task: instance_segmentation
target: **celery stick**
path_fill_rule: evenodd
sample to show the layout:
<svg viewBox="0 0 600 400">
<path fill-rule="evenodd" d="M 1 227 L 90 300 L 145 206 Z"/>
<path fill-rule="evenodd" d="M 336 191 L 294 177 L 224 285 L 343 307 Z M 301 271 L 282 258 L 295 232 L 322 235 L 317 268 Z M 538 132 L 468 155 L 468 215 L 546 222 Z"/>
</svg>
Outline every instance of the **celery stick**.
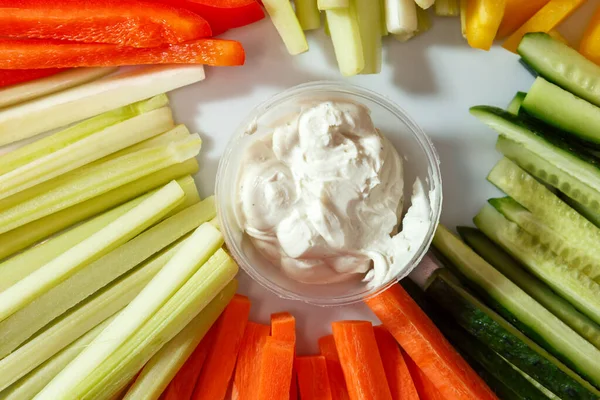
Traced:
<svg viewBox="0 0 600 400">
<path fill-rule="evenodd" d="M 64 148 L 31 162 L 0 176 L 0 199 L 8 197 L 12 195 L 88 164 L 110 154 L 151 138 L 172 128 L 174 124 L 170 108 L 164 107 L 132 118 L 94 133 Z"/>
<path fill-rule="evenodd" d="M 429 8 L 434 4 L 436 0 L 415 0 L 415 2 L 420 8 L 425 10 Z"/>
<path fill-rule="evenodd" d="M 336 56 L 341 73 L 345 76 L 352 76 L 358 74 L 364 69 L 365 63 L 356 8 L 353 1 L 348 8 L 327 9 L 326 13 L 327 19 Z"/>
<path fill-rule="evenodd" d="M 0 156 L 0 174 L 4 174 L 38 159 L 53 153 L 66 147 L 94 133 L 128 119 L 142 114 L 168 105 L 168 98 L 165 94 L 161 94 L 150 99 L 131 104 L 102 114 L 79 123 L 61 131 L 19 148 L 9 153 Z"/>
<path fill-rule="evenodd" d="M 308 51 L 308 45 L 306 38 L 299 21 L 295 13 L 289 0 L 263 0 L 263 4 L 273 23 L 284 43 L 288 51 L 292 55 L 296 55 Z"/>
<path fill-rule="evenodd" d="M 330 37 L 331 36 L 328 22 L 326 12 L 324 15 L 324 33 L 328 36 Z"/>
<path fill-rule="evenodd" d="M 386 8 L 385 3 L 386 5 L 386 0 L 379 0 L 380 4 L 380 13 L 381 21 L 380 19 L 381 36 L 388 36 L 389 33 L 387 27 L 386 12 Z"/>
<path fill-rule="evenodd" d="M 195 174 L 198 170 L 198 162 L 193 158 L 186 161 L 161 170 L 83 202 L 64 209 L 0 235 L 0 259 L 3 259 L 62 230 L 134 198 L 160 186 L 164 185 L 173 180 L 189 174 Z M 178 182 L 186 192 L 186 201 L 180 207 L 189 202 L 188 206 L 198 202 L 197 191 L 185 189 L 185 183 L 181 178 Z M 190 192 L 195 197 L 189 197 Z"/>
<path fill-rule="evenodd" d="M 12 353 L 0 361 L 0 390 L 3 390 L 31 371 L 94 327 L 123 308 L 135 298 L 147 284 L 166 264 L 181 247 L 182 242 L 140 266 L 130 273 L 114 282 L 75 307 L 40 331 L 29 341 Z"/>
<path fill-rule="evenodd" d="M 388 31 L 393 34 L 398 35 L 402 38 L 412 34 L 417 31 L 418 26 L 417 11 L 417 7 L 414 0 L 386 0 L 386 23 Z"/>
<path fill-rule="evenodd" d="M 200 152 L 201 140 L 198 135 L 191 135 L 188 139 L 165 146 L 146 149 L 135 152 L 107 162 L 84 167 L 61 176 L 0 201 L 0 234 L 9 231 L 25 224 L 102 194 L 140 178 L 167 167 L 194 157 Z"/>
<path fill-rule="evenodd" d="M 467 36 L 466 32 L 467 14 L 468 0 L 460 0 L 460 12 L 461 28 L 462 36 L 466 39 Z"/>
<path fill-rule="evenodd" d="M 428 10 L 420 9 L 422 8 L 417 8 L 417 21 L 418 23 L 417 30 L 416 34 L 420 34 L 425 32 L 431 29 L 432 24 L 430 15 Z"/>
<path fill-rule="evenodd" d="M 460 7 L 459 0 L 436 0 L 435 5 L 435 11 L 436 15 L 441 16 L 449 16 L 454 17 L 460 15 Z"/>
<path fill-rule="evenodd" d="M 341 8 L 348 8 L 351 0 L 318 0 L 317 5 L 319 10 L 329 10 Z"/>
<path fill-rule="evenodd" d="M 188 208 L 152 227 L 96 261 L 88 265 L 64 281 L 38 297 L 25 307 L 16 312 L 0 323 L 0 357 L 15 349 L 46 324 L 100 289 L 173 243 L 216 215 L 214 198 L 210 197 L 202 202 Z"/>
<path fill-rule="evenodd" d="M 0 393 L 0 400 L 16 400 L 31 399 L 38 393 L 69 363 L 107 326 L 114 317 L 113 316 L 103 322 L 69 345 L 35 369 L 23 377 Z"/>
<path fill-rule="evenodd" d="M 321 17 L 320 12 L 317 6 L 317 0 L 295 0 L 295 11 L 299 22 L 303 30 L 314 30 L 319 28 L 321 24 Z"/>
<path fill-rule="evenodd" d="M 4 291 L 0 293 L 0 322 L 32 302 L 36 298 L 68 278 L 88 264 L 93 262 L 132 238 L 149 227 L 183 201 L 184 192 L 176 182 L 172 182 L 137 206 L 116 220 L 43 266 Z"/>
<path fill-rule="evenodd" d="M 382 57 L 382 42 L 381 29 L 379 25 L 381 22 L 380 7 L 373 7 L 373 0 L 353 0 L 356 5 L 356 9 L 357 13 L 364 58 L 364 67 L 360 74 L 376 74 L 381 71 Z"/>
<path fill-rule="evenodd" d="M 100 114 L 110 110 L 200 81 L 204 79 L 204 71 L 202 66 L 192 65 L 180 65 L 176 66 L 158 66 L 139 68 L 123 73 L 108 77 L 54 94 L 34 100 L 0 111 L 0 146 L 6 144 L 14 142 Z"/>
<path fill-rule="evenodd" d="M 51 94 L 67 89 L 87 83 L 105 76 L 119 69 L 113 66 L 109 68 L 81 68 L 73 69 L 51 76 L 11 86 L 0 90 L 0 108 L 2 108 L 20 103 Z"/>
</svg>

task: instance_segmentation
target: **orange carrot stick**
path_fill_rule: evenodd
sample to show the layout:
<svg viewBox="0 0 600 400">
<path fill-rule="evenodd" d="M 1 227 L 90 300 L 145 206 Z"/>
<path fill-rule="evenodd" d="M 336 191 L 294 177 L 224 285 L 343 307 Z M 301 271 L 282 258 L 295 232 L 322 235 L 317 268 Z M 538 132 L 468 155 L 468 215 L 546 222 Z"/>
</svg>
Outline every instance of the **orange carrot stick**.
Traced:
<svg viewBox="0 0 600 400">
<path fill-rule="evenodd" d="M 318 342 L 321 355 L 323 355 L 326 360 L 328 375 L 332 396 L 332 400 L 348 400 L 350 399 L 346 385 L 345 379 L 339 358 L 333 335 L 329 335 L 320 338 Z"/>
<path fill-rule="evenodd" d="M 349 395 L 351 400 L 391 400 L 392 398 L 377 345 L 372 324 L 366 321 L 340 321 L 332 323 L 333 335 L 346 382 Z"/>
<path fill-rule="evenodd" d="M 292 372 L 294 361 L 294 345 L 288 341 L 278 340 L 272 337 L 267 337 L 262 351 L 258 393 L 258 400 L 288 400 L 290 395 L 290 385 L 292 378 Z"/>
<path fill-rule="evenodd" d="M 238 356 L 233 385 L 232 392 L 233 399 L 246 400 L 253 400 L 257 399 L 257 395 L 260 361 L 260 356 L 266 337 L 268 337 L 270 332 L 270 326 L 251 322 L 247 323 Z"/>
<path fill-rule="evenodd" d="M 295 363 L 298 379 L 298 384 L 300 391 L 300 396 L 302 400 L 332 400 L 330 385 L 327 370 L 326 358 L 322 356 L 305 356 L 303 357 L 297 357 Z"/>
<path fill-rule="evenodd" d="M 443 396 L 435 386 L 423 372 L 414 362 L 409 356 L 404 353 L 403 355 L 408 369 L 409 370 L 418 393 L 420 400 L 447 400 L 447 398 Z"/>
<path fill-rule="evenodd" d="M 416 389 L 405 361 L 402 355 L 401 351 L 392 335 L 382 326 L 375 326 L 374 331 L 380 355 L 382 359 L 387 380 L 389 385 L 393 400 L 419 400 L 419 396 Z"/>
<path fill-rule="evenodd" d="M 215 324 L 210 329 L 182 367 L 178 372 L 165 390 L 162 395 L 162 400 L 189 400 L 193 394 L 194 388 L 206 359 L 208 352 L 213 343 L 216 331 Z"/>
<path fill-rule="evenodd" d="M 283 312 L 279 313 L 275 313 L 271 315 L 271 334 L 273 338 L 286 341 L 293 343 L 295 348 L 296 340 L 296 322 L 294 317 L 289 312 Z M 298 396 L 298 391 L 296 371 L 294 366 L 292 373 L 292 378 L 290 384 L 290 393 L 289 400 L 297 400 Z"/>
<path fill-rule="evenodd" d="M 236 294 L 217 321 L 215 329 L 215 339 L 208 353 L 204 366 L 196 384 L 193 396 L 193 400 L 224 400 L 233 372 L 250 311 L 250 303 L 249 298 Z"/>
<path fill-rule="evenodd" d="M 430 380 L 447 399 L 459 400 L 466 399 L 475 400 L 498 399 L 495 395 L 449 343 L 437 328 L 400 285 L 396 284 L 384 292 L 366 300 L 367 304 L 397 341 Z"/>
</svg>

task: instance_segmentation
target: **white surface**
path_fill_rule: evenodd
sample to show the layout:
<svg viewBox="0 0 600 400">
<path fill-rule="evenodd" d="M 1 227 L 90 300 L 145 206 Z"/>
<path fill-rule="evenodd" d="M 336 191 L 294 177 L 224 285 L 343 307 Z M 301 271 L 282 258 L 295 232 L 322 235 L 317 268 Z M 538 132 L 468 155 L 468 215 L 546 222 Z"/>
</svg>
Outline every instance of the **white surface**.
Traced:
<svg viewBox="0 0 600 400">
<path fill-rule="evenodd" d="M 432 139 L 441 157 L 444 188 L 444 209 L 441 221 L 449 227 L 467 224 L 489 197 L 498 196 L 499 192 L 484 179 L 499 157 L 494 148 L 496 136 L 468 113 L 469 106 L 484 104 L 505 107 L 518 90 L 527 91 L 534 79 L 518 64 L 516 56 L 497 46 L 487 53 L 470 49 L 461 35 L 458 18 L 435 18 L 433 30 L 406 43 L 400 43 L 388 37 L 384 42 L 384 61 L 382 73 L 378 75 L 353 77 L 349 82 L 363 86 L 387 96 L 406 110 Z M 233 31 L 228 37 L 243 41 L 247 54 L 247 65 L 239 68 L 208 69 L 206 81 L 176 91 L 171 95 L 176 118 L 203 136 L 204 145 L 200 158 L 201 170 L 197 177 L 202 196 L 212 195 L 218 160 L 230 135 L 252 107 L 290 86 L 316 80 L 341 80 L 330 41 L 322 30 L 308 34 L 310 52 L 295 57 L 289 56 L 270 21 L 265 20 L 252 26 Z M 290 311 L 297 317 L 299 354 L 317 352 L 317 338 L 330 332 L 330 322 L 342 319 L 377 320 L 362 303 L 349 307 L 321 308 L 294 301 L 281 300 L 240 273 L 240 292 L 252 299 L 251 320 L 267 323 L 271 312 Z M 560 29 L 569 38 L 577 37 L 599 0 L 591 0 Z"/>
</svg>

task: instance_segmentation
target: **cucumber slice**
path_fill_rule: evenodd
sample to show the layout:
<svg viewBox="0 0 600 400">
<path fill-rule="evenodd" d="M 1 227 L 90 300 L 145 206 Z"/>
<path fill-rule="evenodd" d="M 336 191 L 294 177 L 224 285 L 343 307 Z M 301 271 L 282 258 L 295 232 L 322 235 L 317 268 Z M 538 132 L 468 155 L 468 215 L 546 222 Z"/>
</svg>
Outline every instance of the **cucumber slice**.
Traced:
<svg viewBox="0 0 600 400">
<path fill-rule="evenodd" d="M 584 217 L 596 226 L 600 228 L 600 214 L 581 204 L 565 195 L 562 192 L 559 197 Z"/>
<path fill-rule="evenodd" d="M 382 59 L 382 39 L 380 26 L 381 22 L 380 7 L 373 7 L 373 0 L 353 0 L 356 5 L 356 10 L 357 14 L 364 59 L 364 67 L 360 74 L 377 74 L 381 71 Z"/>
<path fill-rule="evenodd" d="M 489 264 L 443 226 L 439 224 L 432 243 L 460 272 L 478 291 L 488 297 L 499 306 L 497 310 L 509 320 L 517 319 L 519 326 L 523 326 L 526 333 L 558 358 L 595 384 L 600 387 L 600 351 L 580 336 L 525 292 Z"/>
<path fill-rule="evenodd" d="M 542 77 L 538 77 L 535 81 L 522 104 L 524 110 L 531 115 L 555 127 L 564 131 L 567 135 L 571 134 L 584 141 L 600 144 L 600 108 L 583 99 L 576 96 L 554 84 L 549 82 Z"/>
<path fill-rule="evenodd" d="M 303 30 L 290 2 L 286 0 L 263 0 L 263 4 L 270 17 L 272 22 L 282 39 L 288 51 L 292 55 L 296 55 L 308 51 L 309 47 Z"/>
<path fill-rule="evenodd" d="M 494 312 L 483 304 L 453 280 L 448 270 L 441 269 L 427 288 L 426 293 L 432 296 L 436 302 L 450 314 L 459 325 L 489 348 L 523 371 L 553 393 L 563 399 L 598 399 L 600 392 L 587 382 L 539 346 L 533 342 Z"/>
<path fill-rule="evenodd" d="M 342 8 L 330 9 L 326 10 L 326 16 L 337 61 L 342 75 L 347 76 L 357 75 L 365 68 L 365 61 L 358 20 L 357 11 L 354 2 L 348 7 Z"/>
<path fill-rule="evenodd" d="M 574 49 L 544 33 L 527 33 L 521 41 L 517 50 L 523 59 L 543 77 L 577 96 L 586 100 L 600 107 L 600 66 L 589 60 Z"/>
<path fill-rule="evenodd" d="M 570 268 L 561 258 L 544 247 L 539 245 L 533 237 L 513 223 L 507 220 L 490 205 L 486 205 L 474 219 L 475 225 L 497 244 L 514 257 L 521 261 L 531 272 L 547 284 L 556 292 L 596 323 L 600 325 L 600 285 L 581 272 Z"/>
<path fill-rule="evenodd" d="M 539 159 L 546 161 L 542 167 L 549 165 L 554 166 L 554 171 L 548 173 L 557 177 L 539 177 L 553 186 L 566 193 L 571 191 L 570 197 L 589 207 L 593 210 L 600 211 L 600 160 L 584 150 L 546 133 L 526 115 L 515 116 L 498 108 L 485 106 L 471 107 L 471 113 L 487 125 L 538 157 L 532 166 L 541 165 Z M 560 175 L 556 174 L 556 170 L 562 171 Z M 519 160 L 518 164 L 525 164 Z M 540 175 L 544 173 L 540 171 Z"/>
<path fill-rule="evenodd" d="M 528 93 L 522 92 L 518 92 L 508 105 L 507 111 L 510 113 L 514 115 L 518 115 L 522 104 L 527 94 Z"/>
<path fill-rule="evenodd" d="M 507 253 L 496 245 L 479 230 L 466 227 L 458 227 L 457 230 L 465 242 L 478 254 L 485 260 L 555 315 L 597 348 L 600 349 L 600 326 L 578 311 L 568 302 L 556 294 L 545 284 L 524 270 L 518 262 Z"/>
<path fill-rule="evenodd" d="M 294 2 L 296 15 L 301 26 L 303 30 L 314 30 L 320 28 L 321 22 L 321 17 L 320 12 L 317 6 L 317 0 L 297 0 Z"/>
</svg>

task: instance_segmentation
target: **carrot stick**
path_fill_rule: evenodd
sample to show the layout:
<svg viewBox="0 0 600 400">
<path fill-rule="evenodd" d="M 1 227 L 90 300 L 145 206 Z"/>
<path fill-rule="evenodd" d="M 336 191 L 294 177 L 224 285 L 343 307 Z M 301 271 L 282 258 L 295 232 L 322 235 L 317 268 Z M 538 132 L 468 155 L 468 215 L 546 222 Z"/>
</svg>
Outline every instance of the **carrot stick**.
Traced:
<svg viewBox="0 0 600 400">
<path fill-rule="evenodd" d="M 162 395 L 162 400 L 189 400 L 193 394 L 194 388 L 199 376 L 211 346 L 214 340 L 216 329 L 216 323 L 207 333 L 191 355 L 169 384 Z"/>
<path fill-rule="evenodd" d="M 248 298 L 237 294 L 225 309 L 216 324 L 214 341 L 210 349 L 195 388 L 193 396 L 193 400 L 223 400 L 226 394 L 231 379 L 249 315 L 251 305 Z"/>
<path fill-rule="evenodd" d="M 333 335 L 329 335 L 320 338 L 318 342 L 321 355 L 325 357 L 332 396 L 332 400 L 348 400 L 350 399 L 346 385 L 345 379 L 339 358 Z"/>
<path fill-rule="evenodd" d="M 257 399 L 257 394 L 261 351 L 265 341 L 266 337 L 268 337 L 270 332 L 270 326 L 251 322 L 247 323 L 238 356 L 233 385 L 232 392 L 233 399 L 246 400 L 253 400 Z"/>
<path fill-rule="evenodd" d="M 295 365 L 298 379 L 298 384 L 300 391 L 300 396 L 302 400 L 332 400 L 332 398 L 325 357 L 321 356 L 296 357 Z"/>
<path fill-rule="evenodd" d="M 258 391 L 258 400 L 288 400 L 290 395 L 290 383 L 292 379 L 292 372 L 294 361 L 294 345 L 288 341 L 278 340 L 272 337 L 267 337 L 261 356 L 261 364 Z"/>
<path fill-rule="evenodd" d="M 443 395 L 448 399 L 471 399 L 484 400 L 497 398 L 489 388 L 449 343 L 432 322 L 400 285 L 396 284 L 384 292 L 366 300 L 367 304 L 400 345 Z"/>
<path fill-rule="evenodd" d="M 440 392 L 419 367 L 415 363 L 407 354 L 403 354 L 406 364 L 418 393 L 420 400 L 448 400 Z"/>
<path fill-rule="evenodd" d="M 372 324 L 366 321 L 340 321 L 332 323 L 333 335 L 346 382 L 349 395 L 351 400 L 388 400 L 392 399 L 373 329 Z"/>
<path fill-rule="evenodd" d="M 290 342 L 296 345 L 296 324 L 295 319 L 289 312 L 284 312 L 280 313 L 271 314 L 271 334 L 273 338 Z M 289 400 L 297 400 L 298 396 L 298 387 L 295 366 L 292 371 L 292 378 L 290 384 L 290 393 Z"/>
</svg>

